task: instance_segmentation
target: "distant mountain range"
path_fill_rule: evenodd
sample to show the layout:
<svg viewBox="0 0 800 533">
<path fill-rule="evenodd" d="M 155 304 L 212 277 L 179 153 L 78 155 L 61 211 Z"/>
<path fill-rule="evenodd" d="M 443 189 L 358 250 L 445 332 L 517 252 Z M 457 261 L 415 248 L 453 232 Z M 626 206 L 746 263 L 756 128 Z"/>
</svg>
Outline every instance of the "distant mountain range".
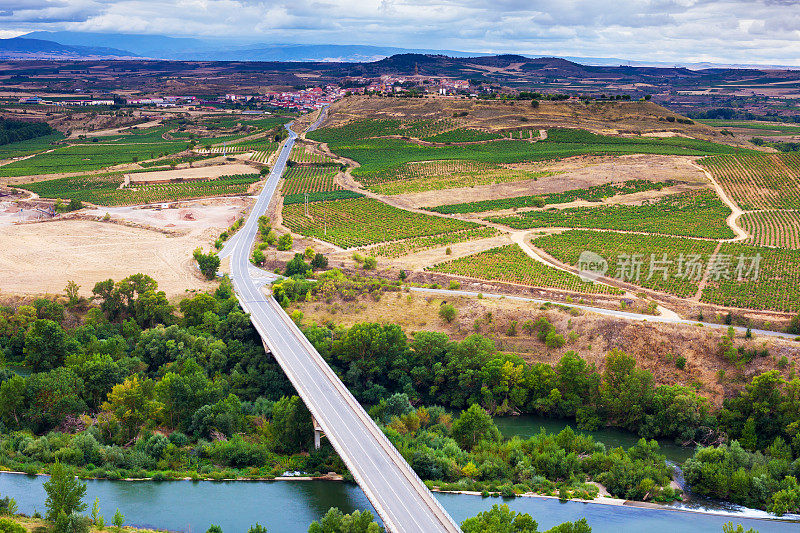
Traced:
<svg viewBox="0 0 800 533">
<path fill-rule="evenodd" d="M 425 54 L 461 58 L 495 56 L 488 53 L 362 45 L 310 44 L 268 44 L 229 39 L 208 39 L 173 37 L 158 35 L 58 31 L 54 32 L 37 31 L 12 39 L 0 39 L 0 59 L 144 59 L 186 61 L 334 62 L 353 63 L 371 63 L 400 54 Z M 780 68 L 798 69 L 777 65 L 742 65 L 732 64 L 641 61 L 596 57 L 564 57 L 564 59 L 587 66 L 616 66 L 688 68 L 694 70 L 713 68 Z"/>
<path fill-rule="evenodd" d="M 454 57 L 469 57 L 487 55 L 480 53 L 449 50 L 410 49 L 393 47 L 362 45 L 302 44 L 267 44 L 218 39 L 177 38 L 157 35 L 90 33 L 62 31 L 56 32 L 37 31 L 21 36 L 27 39 L 38 39 L 52 41 L 62 45 L 86 47 L 103 47 L 129 51 L 127 55 L 153 59 L 188 61 L 279 61 L 370 62 L 401 53 L 442 54 Z"/>
<path fill-rule="evenodd" d="M 39 60 L 46 59 L 72 60 L 89 59 L 129 59 L 137 56 L 130 52 L 109 47 L 76 45 L 67 45 L 49 40 L 18 37 L 7 39 L 0 39 L 0 59 L 35 59 Z"/>
</svg>

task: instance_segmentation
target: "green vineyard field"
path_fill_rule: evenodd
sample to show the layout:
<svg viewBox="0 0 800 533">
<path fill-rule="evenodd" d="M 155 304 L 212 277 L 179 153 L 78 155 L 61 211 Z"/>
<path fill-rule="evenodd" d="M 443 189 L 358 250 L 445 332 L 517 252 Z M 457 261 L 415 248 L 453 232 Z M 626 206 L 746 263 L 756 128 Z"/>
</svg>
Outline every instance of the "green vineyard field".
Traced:
<svg viewBox="0 0 800 533">
<path fill-rule="evenodd" d="M 520 229 L 555 227 L 593 228 L 652 233 L 714 239 L 726 239 L 736 237 L 726 223 L 726 219 L 731 211 L 712 191 L 705 190 L 672 195 L 640 205 L 623 205 L 540 210 L 502 217 L 491 217 L 487 220 Z"/>
<path fill-rule="evenodd" d="M 516 244 L 495 248 L 473 255 L 438 264 L 427 270 L 486 280 L 497 281 L 540 287 L 560 289 L 590 294 L 605 293 L 617 294 L 622 293 L 618 289 L 601 284 L 583 281 L 578 276 L 543 264 L 531 258 Z"/>
<path fill-rule="evenodd" d="M 630 283 L 682 297 L 690 297 L 695 294 L 709 257 L 715 249 L 716 242 L 688 238 L 627 234 L 599 231 L 571 230 L 563 233 L 544 236 L 533 240 L 531 244 L 564 263 L 577 267 L 580 255 L 586 251 L 596 253 L 608 262 L 607 276 L 621 279 Z M 639 277 L 635 279 L 637 262 L 641 263 L 638 268 Z M 662 263 L 665 254 L 670 264 Z M 690 261 L 691 256 L 699 256 L 696 261 Z M 664 279 L 665 270 L 650 267 L 666 268 L 666 279 Z M 700 269 L 694 268 L 699 263 Z M 680 261 L 682 254 L 684 261 Z"/>
<path fill-rule="evenodd" d="M 309 204 L 309 218 L 305 214 L 305 207 L 302 203 L 286 205 L 283 210 L 284 224 L 296 233 L 321 239 L 343 248 L 349 248 L 415 237 L 437 235 L 478 227 L 475 223 L 443 218 L 405 211 L 368 198 L 358 198 L 325 202 L 317 202 Z"/>
</svg>

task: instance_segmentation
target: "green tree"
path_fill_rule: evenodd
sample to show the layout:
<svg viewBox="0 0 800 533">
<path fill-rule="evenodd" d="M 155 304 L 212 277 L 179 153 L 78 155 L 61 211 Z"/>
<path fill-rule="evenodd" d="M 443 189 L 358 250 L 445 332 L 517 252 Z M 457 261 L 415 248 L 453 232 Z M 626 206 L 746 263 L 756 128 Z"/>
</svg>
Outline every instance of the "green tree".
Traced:
<svg viewBox="0 0 800 533">
<path fill-rule="evenodd" d="M 440 317 L 448 323 L 451 323 L 455 318 L 457 312 L 454 306 L 450 304 L 444 304 L 440 306 L 438 313 Z"/>
<path fill-rule="evenodd" d="M 313 428 L 310 413 L 298 396 L 282 397 L 273 407 L 271 423 L 276 445 L 279 449 L 286 453 L 295 453 L 309 449 L 313 442 Z"/>
<path fill-rule="evenodd" d="M 93 503 L 91 513 L 91 520 L 94 525 L 99 529 L 104 529 L 105 525 L 105 520 L 100 512 L 99 505 L 99 498 L 96 497 Z"/>
<path fill-rule="evenodd" d="M 327 268 L 328 264 L 328 259 L 324 255 L 320 253 L 316 253 L 310 263 L 313 270 L 321 270 Z"/>
<path fill-rule="evenodd" d="M 219 266 L 221 261 L 217 254 L 212 251 L 206 254 L 199 247 L 193 251 L 193 256 L 202 274 L 209 280 L 215 279 Z"/>
<path fill-rule="evenodd" d="M 293 239 L 290 233 L 287 233 L 280 236 L 277 241 L 277 249 L 280 251 L 288 251 L 292 249 L 293 245 Z"/>
<path fill-rule="evenodd" d="M 478 404 L 473 404 L 467 410 L 463 411 L 457 419 L 453 422 L 452 431 L 453 437 L 463 449 L 471 450 L 480 440 L 486 440 L 495 441 L 499 439 L 500 434 L 490 415 Z"/>
<path fill-rule="evenodd" d="M 45 503 L 47 511 L 47 519 L 54 522 L 61 512 L 68 516 L 72 514 L 86 510 L 87 506 L 82 500 L 86 492 L 86 485 L 75 478 L 66 466 L 58 462 L 53 465 L 50 479 L 43 486 L 47 496 Z"/>
<path fill-rule="evenodd" d="M 311 273 L 312 267 L 304 261 L 304 254 L 296 253 L 293 259 L 288 262 L 285 269 L 284 275 L 288 277 L 295 276 L 300 276 L 304 277 Z"/>
<path fill-rule="evenodd" d="M 25 337 L 25 346 L 24 350 L 26 363 L 35 372 L 47 371 L 62 364 L 67 351 L 66 334 L 59 324 L 51 320 L 40 320 L 35 321 Z"/>
<path fill-rule="evenodd" d="M 118 530 L 121 529 L 124 524 L 125 520 L 125 516 L 121 513 L 119 509 L 116 509 L 115 513 L 112 519 L 112 523 Z"/>
<path fill-rule="evenodd" d="M 0 416 L 4 424 L 13 427 L 19 427 L 20 417 L 23 413 L 25 408 L 25 399 L 26 385 L 25 378 L 19 375 L 15 375 L 5 381 L 0 386 Z"/>
<path fill-rule="evenodd" d="M 132 376 L 120 384 L 114 386 L 108 396 L 108 400 L 101 405 L 101 409 L 112 414 L 119 422 L 123 431 L 122 440 L 126 442 L 136 436 L 143 425 L 148 422 L 155 422 L 163 408 L 162 404 L 155 400 L 154 383 L 150 378 L 141 380 L 136 376 Z"/>
<path fill-rule="evenodd" d="M 337 508 L 330 508 L 321 520 L 312 522 L 309 527 L 308 533 L 379 533 L 384 530 L 374 520 L 373 515 L 368 511 L 355 511 L 350 514 L 344 514 Z"/>
<path fill-rule="evenodd" d="M 479 513 L 477 516 L 464 520 L 461 525 L 461 530 L 465 533 L 538 533 L 538 526 L 535 520 L 529 514 L 512 512 L 506 504 L 499 505 L 495 504 L 490 510 Z"/>
</svg>

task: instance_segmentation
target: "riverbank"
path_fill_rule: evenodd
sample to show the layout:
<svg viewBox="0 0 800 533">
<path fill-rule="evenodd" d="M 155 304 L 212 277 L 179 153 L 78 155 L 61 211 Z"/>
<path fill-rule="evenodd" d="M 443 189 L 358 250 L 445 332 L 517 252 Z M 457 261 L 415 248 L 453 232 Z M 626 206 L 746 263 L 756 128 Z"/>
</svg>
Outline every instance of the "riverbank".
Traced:
<svg viewBox="0 0 800 533">
<path fill-rule="evenodd" d="M 24 515 L 12 515 L 2 517 L 10 520 L 24 528 L 26 532 L 37 533 L 43 531 L 48 531 L 53 524 L 41 518 L 35 518 Z M 169 533 L 168 530 L 164 530 L 144 528 L 139 528 L 131 526 L 124 526 L 121 528 L 113 530 L 118 533 Z M 99 528 L 92 525 L 89 531 L 93 533 L 96 532 L 107 532 L 111 527 Z"/>
</svg>

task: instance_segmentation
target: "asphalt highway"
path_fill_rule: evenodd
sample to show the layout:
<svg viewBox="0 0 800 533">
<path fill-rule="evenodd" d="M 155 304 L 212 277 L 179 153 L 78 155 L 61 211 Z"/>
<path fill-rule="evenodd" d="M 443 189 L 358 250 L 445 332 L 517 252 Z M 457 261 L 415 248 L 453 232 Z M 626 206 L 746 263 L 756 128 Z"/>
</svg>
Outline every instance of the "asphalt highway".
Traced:
<svg viewBox="0 0 800 533">
<path fill-rule="evenodd" d="M 297 135 L 287 128 L 289 135 L 255 204 L 243 226 L 224 248 L 220 255 L 230 256 L 231 276 L 237 296 L 263 340 L 265 345 L 279 363 L 327 437 L 373 505 L 389 532 L 454 532 L 461 531 L 403 458 L 280 306 L 271 296 L 264 294 L 250 274 L 249 256 L 258 228 L 257 218 L 265 212 L 274 194 Z M 325 109 L 310 130 L 321 124 L 325 115 Z"/>
</svg>

